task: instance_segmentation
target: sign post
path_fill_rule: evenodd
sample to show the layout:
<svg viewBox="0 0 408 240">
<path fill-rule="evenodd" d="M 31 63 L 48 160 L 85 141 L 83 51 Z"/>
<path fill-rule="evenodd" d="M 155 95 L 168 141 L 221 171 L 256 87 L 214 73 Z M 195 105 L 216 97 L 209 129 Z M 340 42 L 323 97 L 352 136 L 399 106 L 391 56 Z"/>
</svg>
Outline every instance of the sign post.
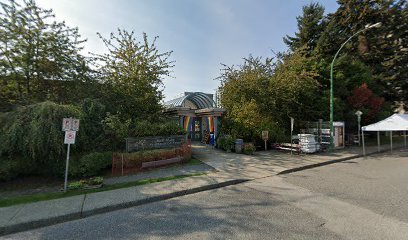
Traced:
<svg viewBox="0 0 408 240">
<path fill-rule="evenodd" d="M 358 111 L 355 112 L 356 117 L 357 115 L 358 127 L 358 144 L 360 147 L 361 141 L 360 133 L 361 129 L 360 125 L 361 119 L 361 115 L 363 114 L 362 112 L 358 110 Z"/>
<path fill-rule="evenodd" d="M 293 132 L 294 122 L 294 118 L 290 117 L 291 123 L 291 156 L 293 153 L 292 154 L 293 149 Z"/>
<path fill-rule="evenodd" d="M 67 184 L 68 174 L 69 164 L 70 150 L 70 146 L 71 144 L 75 144 L 76 133 L 79 129 L 79 119 L 65 118 L 64 117 L 62 126 L 62 130 L 65 131 L 64 144 L 67 144 L 67 152 L 66 165 L 64 183 L 64 192 L 68 191 L 67 190 Z"/>
<path fill-rule="evenodd" d="M 262 131 L 262 139 L 264 140 L 265 146 L 265 150 L 267 150 L 267 141 L 269 138 L 268 133 L 270 133 L 266 130 L 264 131 Z"/>
</svg>

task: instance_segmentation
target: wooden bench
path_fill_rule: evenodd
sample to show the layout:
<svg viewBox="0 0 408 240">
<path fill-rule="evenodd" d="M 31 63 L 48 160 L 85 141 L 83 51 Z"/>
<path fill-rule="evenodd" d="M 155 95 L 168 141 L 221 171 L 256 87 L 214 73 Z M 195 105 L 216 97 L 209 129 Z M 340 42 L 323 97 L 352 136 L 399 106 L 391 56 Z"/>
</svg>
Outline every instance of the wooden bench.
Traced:
<svg viewBox="0 0 408 240">
<path fill-rule="evenodd" d="M 177 157 L 173 158 L 162 160 L 155 161 L 145 162 L 142 163 L 142 169 L 145 168 L 157 167 L 174 163 L 179 163 L 183 160 L 182 159 L 181 157 Z"/>
</svg>

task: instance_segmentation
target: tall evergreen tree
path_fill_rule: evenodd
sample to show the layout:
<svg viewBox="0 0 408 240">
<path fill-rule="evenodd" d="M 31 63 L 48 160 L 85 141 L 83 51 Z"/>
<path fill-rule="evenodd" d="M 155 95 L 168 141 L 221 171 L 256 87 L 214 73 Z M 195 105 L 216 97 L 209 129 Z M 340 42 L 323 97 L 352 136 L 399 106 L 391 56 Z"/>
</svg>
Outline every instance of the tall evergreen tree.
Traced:
<svg viewBox="0 0 408 240">
<path fill-rule="evenodd" d="M 408 78 L 406 65 L 408 64 L 408 56 L 407 52 L 408 46 L 408 17 L 407 2 L 404 0 L 338 0 L 339 6 L 337 11 L 327 17 L 329 22 L 317 44 L 316 53 L 330 62 L 335 53 L 343 42 L 355 33 L 371 24 L 382 22 L 381 28 L 372 28 L 361 33 L 357 36 L 342 50 L 341 54 L 346 54 L 354 58 L 358 59 L 371 68 L 375 85 L 374 89 L 389 102 L 407 103 L 408 95 Z"/>
<path fill-rule="evenodd" d="M 288 36 L 283 38 L 284 43 L 289 47 L 292 52 L 301 47 L 304 47 L 310 51 L 314 49 L 321 34 L 323 30 L 325 25 L 324 12 L 324 7 L 318 3 L 309 3 L 311 4 L 302 7 L 303 12 L 302 16 L 297 17 L 298 32 L 296 32 L 294 37 Z"/>
</svg>

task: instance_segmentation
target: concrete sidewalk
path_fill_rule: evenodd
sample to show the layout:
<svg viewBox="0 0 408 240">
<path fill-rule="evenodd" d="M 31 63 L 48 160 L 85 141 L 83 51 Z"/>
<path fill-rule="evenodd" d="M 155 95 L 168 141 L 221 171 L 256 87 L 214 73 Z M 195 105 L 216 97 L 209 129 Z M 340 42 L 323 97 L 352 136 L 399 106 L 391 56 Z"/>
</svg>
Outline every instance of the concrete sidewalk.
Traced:
<svg viewBox="0 0 408 240">
<path fill-rule="evenodd" d="M 257 152 L 255 155 L 249 156 L 241 154 L 229 153 L 199 145 L 193 148 L 193 156 L 218 170 L 210 172 L 206 175 L 185 178 L 115 190 L 81 195 L 58 199 L 0 208 L 0 235 L 17 232 L 54 224 L 61 222 L 77 219 L 96 214 L 167 199 L 175 197 L 230 185 L 287 172 L 354 158 L 361 157 L 359 150 L 354 148 L 339 150 L 329 154 L 295 155 L 274 151 Z M 368 147 L 366 152 L 373 154 L 377 151 L 376 147 Z"/>
<path fill-rule="evenodd" d="M 246 180 L 234 179 L 230 179 L 223 177 L 219 177 L 215 174 L 211 173 L 207 175 L 197 176 L 143 185 L 133 187 L 101 192 L 87 194 L 64 198 L 0 208 L 0 236 L 3 235 L 31 229 L 77 219 L 97 214 L 124 208 L 167 199 L 202 191 L 244 182 Z"/>
<path fill-rule="evenodd" d="M 327 152 L 311 154 L 300 154 L 283 151 L 272 150 L 255 152 L 254 155 L 249 155 L 230 153 L 217 149 L 212 148 L 205 145 L 198 144 L 193 146 L 194 157 L 222 172 L 224 177 L 246 179 L 250 180 L 267 177 L 278 174 L 282 174 L 309 168 L 315 167 L 346 160 L 361 157 L 363 156 L 362 147 L 350 147 L 342 149 L 337 149 L 332 152 Z M 376 146 L 370 146 L 366 148 L 366 155 L 376 154 L 378 150 Z M 390 151 L 390 145 L 381 145 L 381 152 Z M 398 144 L 394 144 L 393 149 L 397 149 L 405 146 L 402 142 Z"/>
</svg>

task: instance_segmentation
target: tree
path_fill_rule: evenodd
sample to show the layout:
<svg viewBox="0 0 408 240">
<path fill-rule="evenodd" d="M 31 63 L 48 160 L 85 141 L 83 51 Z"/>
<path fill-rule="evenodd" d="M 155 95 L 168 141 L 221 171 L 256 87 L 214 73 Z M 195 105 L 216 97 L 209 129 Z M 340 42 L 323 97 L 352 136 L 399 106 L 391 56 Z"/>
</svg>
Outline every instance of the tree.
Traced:
<svg viewBox="0 0 408 240">
<path fill-rule="evenodd" d="M 361 33 L 342 50 L 342 55 L 346 54 L 359 60 L 371 69 L 373 81 L 370 85 L 376 89 L 381 89 L 381 95 L 384 96 L 386 101 L 393 102 L 397 102 L 406 105 L 408 94 L 408 83 L 406 80 L 408 77 L 408 71 L 406 67 L 408 60 L 408 54 L 406 53 L 408 48 L 408 6 L 406 0 L 338 0 L 339 7 L 336 12 L 327 16 L 328 22 L 327 26 L 318 41 L 316 49 L 316 54 L 330 62 L 340 46 L 347 38 L 368 25 L 381 22 L 382 26 L 379 28 L 373 28 Z"/>
<path fill-rule="evenodd" d="M 38 7 L 34 0 L 25 0 L 20 4 L 13 0 L 6 2 L 0 3 L 1 8 L 0 15 L 0 78 L 2 82 L 0 86 L 1 98 L 3 98 L 11 104 L 27 104 L 40 101 L 49 100 L 64 102 L 68 101 L 65 91 L 71 86 L 75 86 L 72 82 L 80 82 L 89 80 L 87 62 L 85 58 L 79 53 L 82 48 L 80 45 L 85 41 L 80 39 L 78 28 L 70 28 L 66 26 L 64 22 L 56 22 L 55 17 L 51 10 L 46 10 Z M 71 84 L 64 84 L 67 82 L 71 82 Z"/>
<path fill-rule="evenodd" d="M 253 140 L 259 138 L 262 130 L 269 130 L 275 140 L 282 140 L 285 126 L 290 116 L 303 119 L 312 118 L 314 113 L 314 106 L 319 96 L 316 91 L 318 90 L 317 74 L 313 60 L 306 57 L 304 53 L 299 51 L 289 55 L 281 55 L 275 60 L 272 58 L 266 58 L 263 62 L 260 57 L 257 58 L 251 57 L 244 59 L 244 64 L 237 67 L 227 67 L 223 69 L 220 77 L 221 83 L 220 90 L 222 107 L 228 111 L 224 123 L 224 129 L 229 129 L 232 134 L 246 138 L 248 140 Z"/>
<path fill-rule="evenodd" d="M 311 3 L 308 5 L 302 7 L 303 15 L 297 17 L 298 32 L 292 37 L 288 35 L 282 39 L 292 52 L 301 47 L 307 48 L 310 52 L 315 48 L 318 40 L 320 36 L 324 29 L 326 23 L 324 17 L 324 7 L 318 3 Z"/>
<path fill-rule="evenodd" d="M 174 62 L 169 60 L 172 51 L 160 53 L 156 46 L 157 37 L 156 36 L 150 44 L 147 36 L 144 32 L 141 42 L 135 39 L 133 32 L 129 32 L 125 30 L 118 29 L 117 35 L 111 33 L 110 38 L 107 39 L 98 34 L 101 39 L 107 48 L 108 53 L 101 55 L 95 54 L 94 60 L 99 63 L 98 68 L 103 87 L 105 105 L 107 106 L 109 111 L 119 114 L 122 120 L 151 118 L 162 109 L 160 103 L 163 97 L 161 86 L 163 77 L 170 75 L 170 70 L 174 66 Z"/>
<path fill-rule="evenodd" d="M 360 87 L 356 87 L 353 92 L 353 95 L 352 95 L 347 98 L 349 103 L 353 108 L 354 110 L 358 110 L 363 111 L 364 114 L 365 112 L 365 116 L 363 120 L 364 123 L 368 123 L 373 120 L 375 120 L 376 116 L 379 112 L 381 108 L 384 103 L 384 98 L 379 97 L 374 94 L 373 93 L 368 87 L 366 83 L 363 83 Z"/>
</svg>

